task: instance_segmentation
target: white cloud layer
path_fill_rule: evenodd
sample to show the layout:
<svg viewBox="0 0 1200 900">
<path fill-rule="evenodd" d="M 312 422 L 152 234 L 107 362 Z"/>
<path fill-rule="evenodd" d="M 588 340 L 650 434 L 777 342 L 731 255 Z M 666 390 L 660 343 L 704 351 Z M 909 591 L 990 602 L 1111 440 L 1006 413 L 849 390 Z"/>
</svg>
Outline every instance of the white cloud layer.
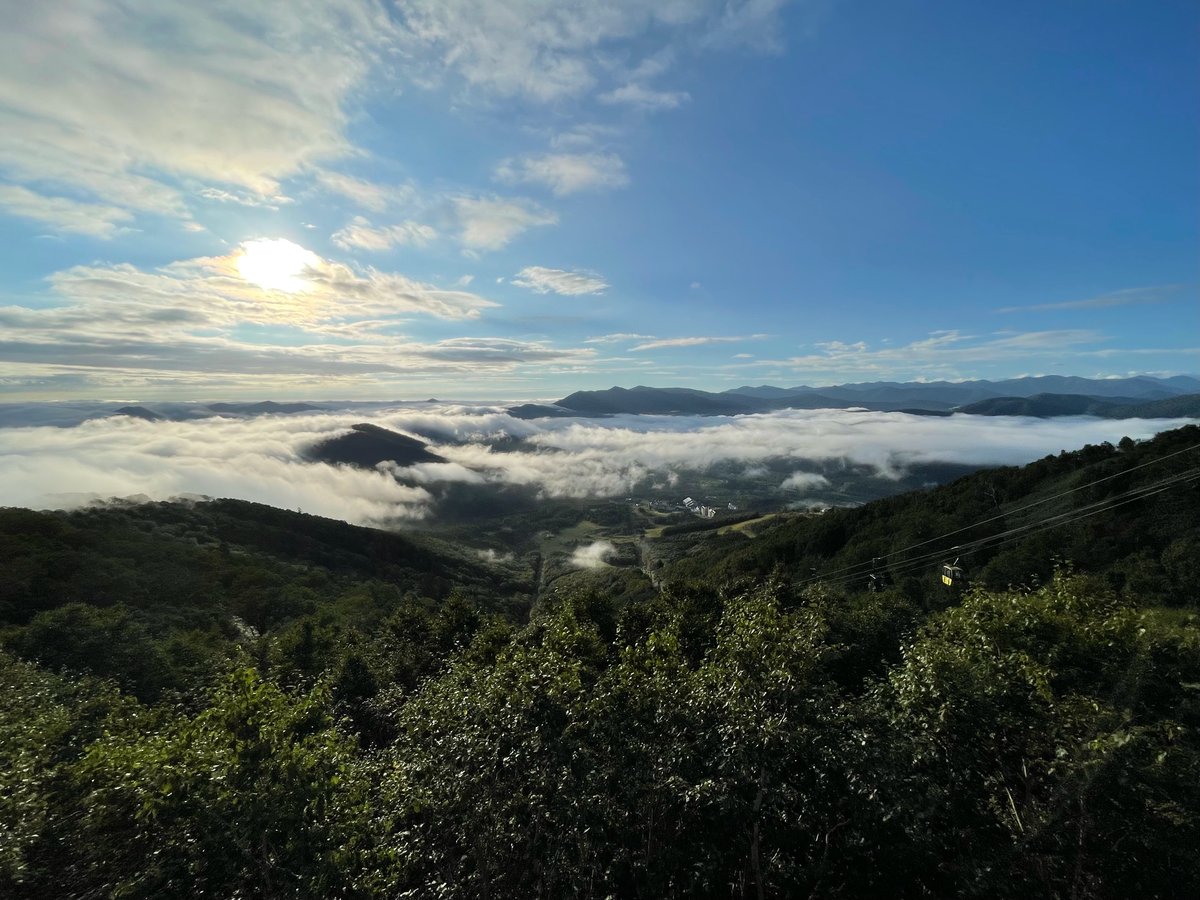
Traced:
<svg viewBox="0 0 1200 900">
<path fill-rule="evenodd" d="M 144 494 L 157 499 L 188 493 L 237 497 L 363 522 L 421 518 L 435 506 L 439 482 L 531 486 L 550 497 L 623 496 L 648 478 L 667 483 L 681 471 L 705 471 L 720 463 L 736 464 L 750 473 L 762 474 L 767 460 L 786 460 L 799 466 L 780 488 L 820 494 L 823 477 L 807 470 L 826 464 L 864 465 L 889 478 L 918 463 L 1018 464 L 1088 443 L 1115 442 L 1126 434 L 1138 439 L 1186 423 L 1182 420 L 1039 419 L 955 416 L 946 418 L 834 410 L 803 410 L 732 418 L 620 417 L 602 420 L 516 420 L 495 406 L 430 404 L 416 408 L 361 410 L 241 419 L 214 418 L 180 422 L 146 422 L 125 417 L 90 421 L 76 427 L 0 427 L 0 505 L 46 507 L 81 502 L 87 498 Z M 396 471 L 417 486 L 401 485 L 386 472 L 342 469 L 302 462 L 305 448 L 362 420 L 410 434 L 430 436 L 435 451 L 449 461 Z M 496 452 L 485 442 L 506 435 L 527 439 L 526 449 Z"/>
<path fill-rule="evenodd" d="M 1017 464 L 1088 443 L 1119 440 L 1125 433 L 1137 439 L 1182 424 L 1183 420 L 1146 422 L 1138 420 L 1054 419 L 955 416 L 943 418 L 840 410 L 789 410 L 767 414 L 733 417 L 686 417 L 620 416 L 604 420 L 543 420 L 535 423 L 492 420 L 482 433 L 497 431 L 525 436 L 538 450 L 495 453 L 482 444 L 453 445 L 439 450 L 451 461 L 498 481 L 539 486 L 549 496 L 613 496 L 625 493 L 653 474 L 686 469 L 706 470 L 720 463 L 758 464 L 771 459 L 867 465 L 884 477 L 894 477 L 914 463 L 946 462 L 970 465 Z"/>
<path fill-rule="evenodd" d="M 408 520 L 425 516 L 432 498 L 423 488 L 401 485 L 385 473 L 309 464 L 299 459 L 297 449 L 327 433 L 327 428 L 312 428 L 308 423 L 268 417 L 251 422 L 215 418 L 194 423 L 150 423 L 125 417 L 88 422 L 71 429 L 48 428 L 0 430 L 0 473 L 3 484 L 1 504 L 39 508 L 72 506 L 95 499 L 143 494 L 157 500 L 187 494 L 239 498 L 362 523 Z"/>
</svg>

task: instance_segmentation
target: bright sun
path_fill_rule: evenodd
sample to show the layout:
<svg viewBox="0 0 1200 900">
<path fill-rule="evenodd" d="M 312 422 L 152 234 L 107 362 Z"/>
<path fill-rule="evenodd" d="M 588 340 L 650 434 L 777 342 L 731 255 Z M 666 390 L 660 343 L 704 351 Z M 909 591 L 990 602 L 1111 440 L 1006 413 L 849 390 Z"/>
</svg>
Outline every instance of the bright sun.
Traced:
<svg viewBox="0 0 1200 900">
<path fill-rule="evenodd" d="M 315 266 L 321 261 L 316 254 L 286 239 L 258 239 L 243 243 L 236 261 L 237 270 L 243 278 L 265 289 L 293 293 L 311 290 L 313 285 L 303 277 L 306 270 Z"/>
</svg>

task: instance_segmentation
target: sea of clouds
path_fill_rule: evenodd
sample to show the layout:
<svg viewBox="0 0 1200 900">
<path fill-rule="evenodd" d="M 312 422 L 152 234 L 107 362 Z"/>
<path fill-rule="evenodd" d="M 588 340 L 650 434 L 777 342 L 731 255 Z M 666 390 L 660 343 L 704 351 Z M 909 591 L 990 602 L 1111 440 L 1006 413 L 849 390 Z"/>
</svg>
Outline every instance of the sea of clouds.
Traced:
<svg viewBox="0 0 1200 900">
<path fill-rule="evenodd" d="M 1046 455 L 1128 436 L 1141 440 L 1192 420 L 1111 420 L 1082 417 L 1047 419 L 963 416 L 937 417 L 848 410 L 791 410 L 735 417 L 619 416 L 601 419 L 515 420 L 501 405 L 428 403 L 370 407 L 362 405 L 311 413 L 150 421 L 124 416 L 91 419 L 72 424 L 0 426 L 0 505 L 64 509 L 101 499 L 142 495 L 156 500 L 191 495 L 240 498 L 366 524 L 418 521 L 434 511 L 438 485 L 450 482 L 530 486 L 546 497 L 622 497 L 649 478 L 668 485 L 680 470 L 706 470 L 718 464 L 742 464 L 746 471 L 762 472 L 764 461 L 794 462 L 794 473 L 781 481 L 780 491 L 818 489 L 825 479 L 804 469 L 834 462 L 868 466 L 881 476 L 895 478 L 916 463 L 944 462 L 971 465 L 1022 464 Z M 312 445 L 365 421 L 424 439 L 448 462 L 363 470 L 307 462 L 304 453 Z"/>
</svg>

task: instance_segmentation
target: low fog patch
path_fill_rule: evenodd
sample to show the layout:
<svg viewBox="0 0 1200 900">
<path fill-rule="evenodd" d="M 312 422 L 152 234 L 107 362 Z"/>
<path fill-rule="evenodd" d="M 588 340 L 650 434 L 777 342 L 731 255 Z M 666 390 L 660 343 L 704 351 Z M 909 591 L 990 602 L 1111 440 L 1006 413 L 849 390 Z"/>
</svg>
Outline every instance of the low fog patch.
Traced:
<svg viewBox="0 0 1200 900">
<path fill-rule="evenodd" d="M 831 481 L 822 474 L 802 471 L 796 471 L 787 477 L 780 485 L 781 490 L 805 492 L 831 487 Z"/>
<path fill-rule="evenodd" d="M 609 560 L 617 554 L 617 549 L 612 542 L 605 540 L 599 540 L 587 545 L 576 548 L 571 557 L 570 562 L 575 567 L 587 569 L 593 569 L 606 567 Z"/>
<path fill-rule="evenodd" d="M 500 552 L 491 548 L 479 549 L 475 551 L 476 555 L 482 560 L 487 563 L 494 564 L 505 564 L 514 561 L 514 555 L 509 552 Z"/>
</svg>

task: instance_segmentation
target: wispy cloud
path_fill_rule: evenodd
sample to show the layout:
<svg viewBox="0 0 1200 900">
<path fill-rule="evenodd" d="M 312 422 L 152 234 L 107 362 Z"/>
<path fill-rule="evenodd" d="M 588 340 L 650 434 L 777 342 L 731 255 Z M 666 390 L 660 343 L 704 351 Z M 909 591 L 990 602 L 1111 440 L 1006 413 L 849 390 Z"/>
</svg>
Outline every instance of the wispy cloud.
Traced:
<svg viewBox="0 0 1200 900">
<path fill-rule="evenodd" d="M 531 202 L 497 197 L 456 197 L 453 202 L 460 228 L 460 240 L 465 247 L 471 250 L 496 250 L 501 249 L 529 228 L 557 224 L 557 215 Z"/>
<path fill-rule="evenodd" d="M 785 0 L 678 0 L 655 4 L 633 0 L 599 3 L 589 0 L 499 4 L 485 0 L 398 0 L 401 44 L 416 70 L 417 79 L 436 84 L 449 74 L 477 92 L 547 103 L 605 88 L 613 77 L 612 52 L 638 53 L 649 63 L 640 73 L 636 62 L 632 73 L 647 77 L 662 70 L 672 54 L 662 51 L 682 43 L 697 51 L 734 45 L 769 51 L 778 45 L 779 11 Z"/>
<path fill-rule="evenodd" d="M 680 107 L 691 99 L 689 93 L 682 91 L 669 91 L 657 90 L 638 83 L 629 83 L 599 96 L 600 102 L 612 105 L 625 105 L 648 111 L 668 110 Z"/>
<path fill-rule="evenodd" d="M 550 137 L 550 146 L 554 149 L 560 151 L 576 151 L 594 148 L 603 141 L 613 138 L 622 130 L 615 126 L 595 123 L 580 123 L 566 130 L 555 133 Z"/>
<path fill-rule="evenodd" d="M 654 336 L 635 333 L 613 333 L 609 334 L 591 337 L 587 338 L 583 343 L 596 344 L 605 344 L 627 342 L 643 340 L 652 340 Z"/>
<path fill-rule="evenodd" d="M 830 341 L 816 344 L 817 352 L 784 359 L 761 360 L 741 365 L 782 367 L 795 372 L 819 373 L 832 379 L 849 377 L 914 378 L 920 379 L 978 377 L 984 367 L 1003 364 L 1027 366 L 1032 363 L 1052 365 L 1071 359 L 1103 358 L 1119 354 L 1149 352 L 1186 355 L 1196 353 L 1195 348 L 1147 351 L 1104 346 L 1112 341 L 1106 334 L 1093 329 L 1059 329 L 1022 332 L 1006 331 L 984 336 L 968 335 L 955 330 L 937 331 L 923 339 L 903 344 L 872 347 L 863 341 L 854 342 Z"/>
<path fill-rule="evenodd" d="M 277 195 L 273 197 L 265 197 L 240 191 L 231 191 L 219 188 L 207 187 L 199 190 L 197 194 L 204 199 L 221 203 L 229 203 L 249 207 L 259 207 L 271 209 L 277 209 L 282 205 L 293 202 L 292 198 L 281 195 Z"/>
<path fill-rule="evenodd" d="M 475 101 L 517 97 L 541 103 L 592 95 L 609 104 L 661 110 L 686 102 L 687 92 L 655 89 L 649 82 L 667 72 L 679 52 L 700 55 L 733 43 L 762 50 L 779 30 L 779 0 L 676 0 L 663 4 L 582 0 L 504 4 L 485 0 L 329 0 L 283 15 L 277 3 L 188 3 L 181 0 L 94 0 L 75 4 L 29 3 L 0 30 L 0 176 L 10 183 L 4 208 L 60 231 L 107 237 L 143 213 L 173 217 L 188 228 L 200 202 L 276 207 L 313 188 L 353 202 L 356 211 L 413 219 L 414 186 L 382 184 L 341 170 L 368 157 L 347 130 L 369 88 L 401 79 L 419 87 L 450 81 L 468 87 Z M 502 182 L 544 186 L 558 196 L 623 187 L 630 181 L 623 159 L 596 142 L 612 125 L 568 125 L 552 142 L 553 152 L 512 156 L 495 173 Z M 524 201 L 471 196 L 468 189 L 454 188 L 441 205 L 458 208 L 463 244 L 472 251 L 499 249 L 526 228 L 554 223 L 555 216 Z M 447 233 L 452 224 L 419 216 Z"/>
<path fill-rule="evenodd" d="M 752 340 L 759 340 L 767 338 L 767 334 L 756 334 L 745 336 L 695 336 L 659 339 L 654 339 L 630 348 L 631 352 L 638 351 L 646 351 L 665 348 L 691 347 L 722 343 L 737 343 Z"/>
<path fill-rule="evenodd" d="M 615 153 L 592 152 L 588 153 L 553 153 L 509 158 L 499 164 L 494 173 L 497 180 L 506 184 L 535 184 L 548 188 L 558 197 L 580 192 L 619 188 L 628 185 L 629 181 L 623 160 Z"/>
<path fill-rule="evenodd" d="M 409 220 L 398 224 L 374 227 L 366 218 L 360 216 L 354 218 L 348 225 L 333 234 L 331 238 L 334 243 L 344 249 L 359 249 L 373 251 L 384 251 L 398 245 L 424 246 L 438 237 L 438 232 L 430 226 Z"/>
<path fill-rule="evenodd" d="M 418 195 L 417 189 L 411 184 L 382 184 L 326 169 L 318 169 L 314 176 L 316 184 L 325 191 L 343 197 L 372 212 L 382 212 L 394 206 L 414 203 Z"/>
<path fill-rule="evenodd" d="M 513 285 L 525 287 L 541 294 L 552 293 L 571 296 L 602 293 L 610 285 L 601 277 L 595 273 L 577 270 L 573 271 L 535 266 L 523 268 L 512 280 Z"/>
<path fill-rule="evenodd" d="M 1086 310 L 1167 302 L 1173 299 L 1190 286 L 1183 284 L 1169 284 L 1125 289 L 1080 300 L 1022 306 L 1009 306 L 996 309 L 996 313 L 1010 313 L 1030 311 L 1075 310 Z"/>
<path fill-rule="evenodd" d="M 704 37 L 704 44 L 711 46 L 742 46 L 768 53 L 777 52 L 781 49 L 779 14 L 783 7 L 788 5 L 791 0 L 747 0 L 747 2 L 725 4 L 719 17 L 711 23 Z M 814 11 L 819 11 L 821 4 L 813 4 Z"/>
<path fill-rule="evenodd" d="M 14 215 L 39 222 L 58 232 L 66 232 L 106 239 L 113 237 L 124 223 L 128 222 L 134 217 L 129 212 L 116 206 L 82 202 L 64 197 L 47 196 L 16 185 L 0 185 L 0 207 Z"/>
</svg>

